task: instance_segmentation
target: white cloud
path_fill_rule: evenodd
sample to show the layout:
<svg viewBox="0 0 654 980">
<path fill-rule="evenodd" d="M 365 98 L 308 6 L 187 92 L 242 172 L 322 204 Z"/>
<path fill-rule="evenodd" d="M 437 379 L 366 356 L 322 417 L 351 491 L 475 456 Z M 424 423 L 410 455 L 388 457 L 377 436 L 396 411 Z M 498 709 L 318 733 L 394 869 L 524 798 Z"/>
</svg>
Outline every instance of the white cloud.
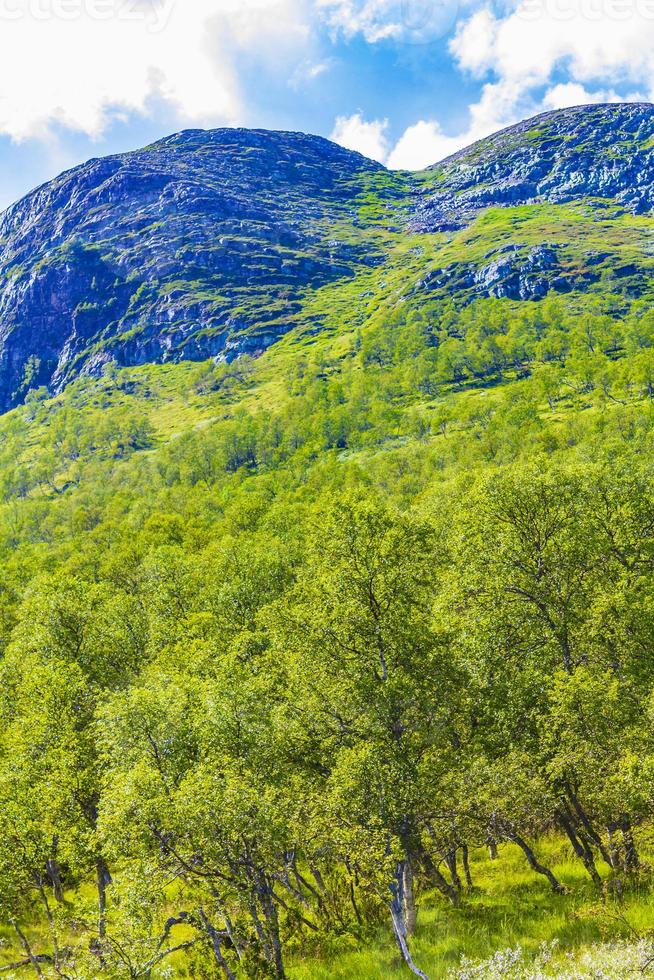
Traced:
<svg viewBox="0 0 654 980">
<path fill-rule="evenodd" d="M 425 43 L 444 35 L 453 27 L 460 4 L 458 0 L 317 0 L 317 8 L 332 29 L 350 38 L 360 34 L 371 44 L 387 40 L 415 43 Z"/>
<path fill-rule="evenodd" d="M 645 98 L 639 93 L 633 93 L 625 97 L 620 95 L 612 89 L 589 91 L 581 84 L 574 82 L 560 83 L 548 89 L 543 98 L 542 103 L 544 108 L 553 110 L 594 103 L 600 104 L 615 103 L 626 101 L 640 101 Z"/>
<path fill-rule="evenodd" d="M 460 67 L 477 74 L 491 70 L 499 79 L 520 79 L 529 86 L 547 81 L 557 68 L 565 70 L 576 83 L 597 82 L 614 84 L 646 80 L 650 86 L 654 78 L 654 11 L 646 0 L 574 0 L 560 4 L 539 0 L 521 0 L 505 17 L 496 17 L 489 8 L 477 12 L 460 25 L 450 47 Z"/>
<path fill-rule="evenodd" d="M 484 8 L 476 12 L 466 21 L 462 22 L 459 26 L 455 36 L 450 43 L 450 49 L 460 63 L 470 72 L 477 75 L 489 70 L 493 64 L 494 51 L 498 26 L 498 22 L 490 9 Z"/>
<path fill-rule="evenodd" d="M 511 83 L 485 85 L 479 101 L 469 107 L 469 123 L 466 129 L 454 135 L 445 134 L 436 120 L 422 120 L 407 129 L 389 154 L 387 165 L 392 169 L 420 169 L 438 162 L 459 150 L 537 111 L 537 106 L 521 99 L 520 88 Z"/>
<path fill-rule="evenodd" d="M 351 38 L 360 32 L 368 42 L 374 43 L 384 39 L 397 38 L 401 33 L 401 21 L 399 15 L 398 5 L 391 0 L 364 0 L 360 2 L 353 0 L 318 0 L 318 6 L 323 12 L 329 26 Z"/>
<path fill-rule="evenodd" d="M 444 158 L 459 148 L 461 142 L 455 137 L 449 137 L 444 134 L 436 121 L 422 120 L 408 128 L 393 149 L 388 158 L 388 166 L 392 169 L 405 169 L 409 170 L 422 169 Z"/>
<path fill-rule="evenodd" d="M 313 61 L 310 59 L 305 59 L 298 64 L 292 73 L 289 79 L 289 86 L 296 90 L 320 77 L 325 74 L 331 69 L 334 62 L 330 59 L 319 61 Z"/>
<path fill-rule="evenodd" d="M 235 51 L 255 47 L 280 53 L 287 45 L 301 43 L 306 33 L 298 0 L 164 0 L 54 0 L 50 5 L 33 0 L 0 1 L 0 133 L 18 140 L 33 136 L 44 137 L 54 123 L 98 137 L 112 116 L 146 111 L 151 100 L 163 99 L 175 109 L 181 120 L 199 124 L 236 123 L 244 114 L 233 57 Z"/>
<path fill-rule="evenodd" d="M 388 143 L 387 138 L 388 120 L 380 120 L 366 121 L 359 112 L 349 117 L 343 116 L 337 118 L 331 136 L 332 140 L 347 148 L 361 153 L 368 158 L 383 162 L 388 154 Z"/>
<path fill-rule="evenodd" d="M 388 156 L 389 167 L 415 169 L 435 162 L 465 146 L 519 120 L 539 112 L 581 104 L 652 99 L 654 92 L 654 7 L 646 0 L 520 0 L 503 15 L 497 15 L 489 5 L 461 20 L 449 46 L 459 68 L 480 79 L 487 78 L 478 101 L 469 107 L 469 124 L 458 134 L 445 134 L 436 120 L 422 120 L 408 128 Z"/>
<path fill-rule="evenodd" d="M 305 72 L 305 78 L 312 80 L 318 77 L 328 71 L 330 66 L 329 62 L 322 62 L 320 63 L 309 64 Z"/>
</svg>

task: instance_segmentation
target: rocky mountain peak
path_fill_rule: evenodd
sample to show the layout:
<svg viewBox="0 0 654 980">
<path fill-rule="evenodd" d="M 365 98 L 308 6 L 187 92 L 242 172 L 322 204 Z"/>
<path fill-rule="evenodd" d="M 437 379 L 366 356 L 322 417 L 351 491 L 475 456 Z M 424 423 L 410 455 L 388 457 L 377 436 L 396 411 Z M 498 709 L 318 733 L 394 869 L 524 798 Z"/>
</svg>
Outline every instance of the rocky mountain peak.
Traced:
<svg viewBox="0 0 654 980">
<path fill-rule="evenodd" d="M 611 198 L 633 213 L 648 213 L 654 205 L 654 105 L 647 103 L 623 103 L 575 107 L 542 114 L 505 129 L 460 151 L 428 169 L 438 182 L 436 193 L 426 192 L 416 210 L 413 224 L 421 231 L 451 230 L 462 227 L 484 208 L 496 205 L 517 205 L 531 203 L 562 203 L 583 197 Z"/>
<path fill-rule="evenodd" d="M 396 174 L 323 138 L 296 133 L 240 129 L 186 130 L 138 151 L 89 161 L 30 193 L 0 216 L 0 411 L 22 401 L 28 388 L 44 384 L 56 392 L 80 372 L 99 372 L 109 360 L 126 366 L 152 361 L 238 357 L 244 353 L 257 354 L 302 320 L 310 293 L 332 282 L 346 282 L 387 261 L 391 241 L 418 233 L 446 236 L 470 225 L 488 207 L 589 201 L 593 207 L 614 207 L 633 214 L 649 214 L 654 206 L 654 106 L 641 104 L 580 107 L 549 113 L 508 128 L 417 174 Z M 451 292 L 467 289 L 484 294 L 538 300 L 551 288 L 584 288 L 600 271 L 569 276 L 561 241 L 549 245 L 544 239 L 525 248 L 491 253 L 485 264 L 432 269 L 424 281 Z"/>
<path fill-rule="evenodd" d="M 193 130 L 176 134 L 140 151 L 91 161 L 58 177 L 9 208 L 0 219 L 0 408 L 6 408 L 24 396 L 28 361 L 30 386 L 41 382 L 56 390 L 80 370 L 97 370 L 110 358 L 123 365 L 170 358 L 203 358 L 261 350 L 292 325 L 302 290 L 352 273 L 371 256 L 355 244 L 340 244 L 328 228 L 347 220 L 352 204 L 381 166 L 322 138 L 294 133 L 223 129 L 209 132 Z"/>
</svg>

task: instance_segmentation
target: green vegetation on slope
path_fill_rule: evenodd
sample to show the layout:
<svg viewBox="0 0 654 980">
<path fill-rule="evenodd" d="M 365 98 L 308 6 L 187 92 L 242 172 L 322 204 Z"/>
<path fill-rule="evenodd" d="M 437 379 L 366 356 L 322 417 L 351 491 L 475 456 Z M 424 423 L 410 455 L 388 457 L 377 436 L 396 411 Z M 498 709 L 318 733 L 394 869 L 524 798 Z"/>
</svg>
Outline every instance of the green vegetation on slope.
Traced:
<svg viewBox="0 0 654 980">
<path fill-rule="evenodd" d="M 559 941 L 546 969 L 561 971 L 602 940 L 643 942 L 598 948 L 597 957 L 641 964 L 654 894 L 649 870 L 654 790 L 654 620 L 654 335 L 650 299 L 604 269 L 595 285 L 533 303 L 419 291 L 409 284 L 462 255 L 473 265 L 520 228 L 526 246 L 559 235 L 573 264 L 598 240 L 636 263 L 647 261 L 643 219 L 620 216 L 607 228 L 568 206 L 491 211 L 454 237 L 394 238 L 388 267 L 318 288 L 307 300 L 306 321 L 257 360 L 108 369 L 99 381 L 81 377 L 54 400 L 38 388 L 0 422 L 0 917 L 6 973 L 70 977 L 377 977 L 407 974 L 406 959 L 427 976 L 528 975 L 541 942 Z M 499 948 L 499 961 L 459 968 L 460 956 L 488 959 Z"/>
</svg>

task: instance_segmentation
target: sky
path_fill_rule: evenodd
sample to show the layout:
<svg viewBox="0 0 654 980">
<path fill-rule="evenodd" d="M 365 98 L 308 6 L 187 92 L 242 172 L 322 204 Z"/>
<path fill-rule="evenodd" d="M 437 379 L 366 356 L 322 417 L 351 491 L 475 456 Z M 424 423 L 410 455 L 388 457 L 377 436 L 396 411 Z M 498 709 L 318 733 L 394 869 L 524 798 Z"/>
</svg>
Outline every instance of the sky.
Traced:
<svg viewBox="0 0 654 980">
<path fill-rule="evenodd" d="M 180 129 L 239 126 L 306 131 L 329 137 L 393 168 L 419 169 L 502 127 L 542 111 L 593 102 L 654 100 L 654 0 L 259 0 L 0 0 L 0 208 L 8 205 L 35 186 L 89 158 L 140 147 Z"/>
</svg>

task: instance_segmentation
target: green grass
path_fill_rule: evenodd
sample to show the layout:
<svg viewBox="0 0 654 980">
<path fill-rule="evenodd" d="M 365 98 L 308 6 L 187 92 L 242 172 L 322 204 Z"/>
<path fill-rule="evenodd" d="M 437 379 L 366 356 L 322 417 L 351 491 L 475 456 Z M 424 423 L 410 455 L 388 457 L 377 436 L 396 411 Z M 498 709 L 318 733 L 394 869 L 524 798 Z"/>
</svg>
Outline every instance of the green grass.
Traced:
<svg viewBox="0 0 654 980">
<path fill-rule="evenodd" d="M 543 944 L 557 940 L 557 953 L 552 962 L 552 973 L 604 941 L 645 937 L 651 933 L 654 916 L 654 883 L 645 869 L 639 881 L 625 887 L 621 900 L 598 896 L 579 861 L 573 858 L 570 847 L 558 836 L 546 836 L 535 845 L 539 858 L 549 865 L 570 892 L 564 896 L 554 895 L 545 880 L 530 870 L 521 851 L 513 845 L 501 846 L 497 860 L 492 861 L 482 847 L 470 853 L 474 888 L 466 892 L 460 909 L 449 906 L 436 891 L 423 892 L 419 897 L 418 929 L 410 944 L 416 962 L 432 980 L 449 977 L 459 967 L 462 957 L 476 961 L 486 960 L 498 950 L 521 947 L 529 960 Z M 330 948 L 305 949 L 286 957 L 289 980 L 404 980 L 411 975 L 399 957 L 390 929 L 382 927 L 359 940 L 349 935 L 326 941 Z M 48 931 L 45 922 L 34 921 L 24 929 L 34 948 L 48 947 Z M 190 977 L 185 959 L 180 955 L 168 961 L 174 977 Z M 4 927 L 0 931 L 0 945 L 14 945 L 15 937 Z M 12 952 L 0 950 L 0 967 L 11 960 Z M 608 868 L 598 864 L 606 881 L 612 880 Z M 94 899 L 89 887 L 84 889 L 90 903 Z M 186 933 L 181 929 L 176 938 L 185 939 Z"/>
<path fill-rule="evenodd" d="M 557 961 L 564 962 L 567 953 L 577 954 L 606 939 L 634 938 L 630 928 L 644 936 L 651 928 L 654 915 L 654 891 L 648 878 L 625 889 L 622 901 L 603 900 L 598 896 L 580 863 L 572 857 L 570 849 L 559 838 L 551 837 L 538 841 L 538 853 L 570 891 L 566 896 L 554 895 L 545 880 L 529 870 L 521 850 L 511 845 L 503 847 L 496 861 L 491 861 L 482 848 L 472 854 L 471 867 L 475 888 L 467 894 L 459 910 L 446 905 L 436 893 L 429 892 L 420 896 L 417 934 L 411 943 L 416 963 L 432 978 L 444 978 L 459 965 L 462 956 L 477 960 L 486 959 L 498 950 L 520 946 L 534 955 L 542 943 L 558 940 L 560 951 Z M 389 930 L 382 930 L 355 948 L 349 939 L 330 956 L 308 955 L 294 959 L 289 965 L 289 976 L 294 980 L 381 980 L 411 976 L 401 962 Z M 608 879 L 608 868 L 602 867 L 602 872 Z"/>
</svg>

